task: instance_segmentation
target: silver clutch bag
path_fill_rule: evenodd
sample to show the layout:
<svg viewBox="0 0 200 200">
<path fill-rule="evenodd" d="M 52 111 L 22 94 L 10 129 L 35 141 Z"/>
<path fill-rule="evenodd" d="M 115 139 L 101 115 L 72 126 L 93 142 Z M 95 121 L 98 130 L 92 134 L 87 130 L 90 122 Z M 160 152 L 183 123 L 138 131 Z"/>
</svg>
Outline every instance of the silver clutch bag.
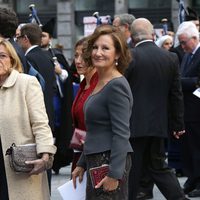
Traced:
<svg viewBox="0 0 200 200">
<path fill-rule="evenodd" d="M 34 160 L 39 159 L 36 152 L 36 144 L 30 144 L 20 145 L 16 145 L 14 142 L 8 150 L 7 148 L 6 155 L 9 155 L 9 159 L 10 167 L 16 172 L 28 173 L 29 172 L 33 169 L 34 166 L 33 165 L 29 165 L 25 164 L 25 161 L 30 161 Z"/>
</svg>

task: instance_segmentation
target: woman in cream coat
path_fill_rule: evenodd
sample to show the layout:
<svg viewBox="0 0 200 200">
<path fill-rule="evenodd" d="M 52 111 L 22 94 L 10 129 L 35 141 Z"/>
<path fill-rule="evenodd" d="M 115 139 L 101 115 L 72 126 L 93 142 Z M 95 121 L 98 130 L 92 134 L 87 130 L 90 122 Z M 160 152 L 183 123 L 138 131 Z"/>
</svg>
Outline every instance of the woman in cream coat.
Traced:
<svg viewBox="0 0 200 200">
<path fill-rule="evenodd" d="M 0 172 L 0 175 L 6 177 L 7 185 L 7 191 L 3 191 L 4 194 L 8 193 L 9 200 L 50 200 L 46 171 L 46 166 L 49 160 L 49 156 L 55 154 L 56 148 L 53 144 L 53 139 L 51 131 L 48 124 L 48 120 L 46 112 L 41 88 L 36 78 L 22 73 L 21 65 L 18 56 L 10 43 L 4 39 L 0 39 L 0 133 L 3 158 L 0 159 L 0 160 L 2 166 L 4 161 L 5 173 Z M 5 156 L 6 150 L 10 147 L 13 142 L 17 145 L 32 143 L 36 143 L 37 154 L 41 156 L 41 158 L 33 161 L 26 162 L 26 164 L 33 164 L 34 166 L 33 170 L 27 174 L 17 174 L 9 167 L 9 157 Z M 0 200 L 8 199 L 8 197 L 3 197 L 5 198 Z M 0 188 L 1 193 L 2 195 L 2 188 Z"/>
</svg>

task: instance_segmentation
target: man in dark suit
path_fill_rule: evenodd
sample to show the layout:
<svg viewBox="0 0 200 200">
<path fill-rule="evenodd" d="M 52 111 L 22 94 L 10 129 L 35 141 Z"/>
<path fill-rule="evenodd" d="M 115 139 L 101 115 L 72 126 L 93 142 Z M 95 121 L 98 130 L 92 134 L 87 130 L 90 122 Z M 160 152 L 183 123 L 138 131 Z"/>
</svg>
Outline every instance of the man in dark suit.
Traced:
<svg viewBox="0 0 200 200">
<path fill-rule="evenodd" d="M 185 21 L 189 21 L 194 23 L 198 31 L 200 30 L 200 20 L 198 15 L 196 11 L 189 7 L 187 7 L 187 12 L 185 16 L 185 20 L 184 18 Z M 183 58 L 185 53 L 182 48 L 180 44 L 176 47 L 174 47 L 169 50 L 177 54 L 180 62 L 180 64 Z"/>
<path fill-rule="evenodd" d="M 43 52 L 39 46 L 41 42 L 42 31 L 41 31 L 40 27 L 36 24 L 25 24 L 21 29 L 21 35 L 17 37 L 18 44 L 21 46 L 25 53 L 25 55 L 27 59 L 33 66 L 43 77 L 45 81 L 44 99 L 48 117 L 49 119 L 49 124 L 53 132 L 54 127 L 53 118 L 54 113 L 53 106 L 53 98 L 55 91 L 55 80 L 54 65 L 53 63 L 45 52 Z"/>
<path fill-rule="evenodd" d="M 17 37 L 17 41 L 24 51 L 27 59 L 32 65 L 43 77 L 45 81 L 45 88 L 43 92 L 44 94 L 44 100 L 49 122 L 52 132 L 54 132 L 54 114 L 53 99 L 55 92 L 55 80 L 54 65 L 53 63 L 47 54 L 43 51 L 41 49 L 39 46 L 41 43 L 42 31 L 40 27 L 36 24 L 27 24 L 22 27 L 20 31 L 20 35 Z M 48 170 L 48 174 L 49 186 L 51 186 L 51 170 Z"/>
<path fill-rule="evenodd" d="M 166 157 L 165 154 L 164 141 L 168 136 L 168 118 L 172 117 L 172 133 L 174 137 L 178 138 L 184 133 L 183 116 L 183 101 L 178 63 L 178 59 L 176 55 L 160 48 L 155 45 L 153 41 L 154 35 L 153 25 L 145 18 L 139 18 L 134 21 L 131 26 L 131 31 L 133 39 L 136 44 L 135 48 L 133 50 L 133 60 L 128 69 L 126 75 L 132 90 L 134 102 L 130 124 L 131 132 L 131 137 L 130 141 L 134 150 L 132 157 L 132 167 L 129 179 L 129 200 L 136 200 L 140 180 L 143 169 L 146 171 L 158 187 L 166 199 L 181 200 L 186 199 L 178 181 L 174 173 L 168 167 L 165 161 Z M 169 109 L 170 107 L 170 117 L 169 114 Z"/>
<path fill-rule="evenodd" d="M 200 197 L 200 172 L 199 168 L 200 164 L 200 101 L 199 97 L 195 96 L 193 93 L 199 85 L 200 75 L 200 52 L 199 33 L 195 26 L 193 22 L 183 22 L 178 28 L 177 34 L 180 44 L 185 52 L 186 52 L 181 64 L 181 77 L 184 99 L 185 121 L 185 127 L 186 133 L 182 139 L 182 157 L 183 167 L 184 173 L 188 178 L 184 185 L 184 192 L 188 194 L 189 197 Z"/>
</svg>

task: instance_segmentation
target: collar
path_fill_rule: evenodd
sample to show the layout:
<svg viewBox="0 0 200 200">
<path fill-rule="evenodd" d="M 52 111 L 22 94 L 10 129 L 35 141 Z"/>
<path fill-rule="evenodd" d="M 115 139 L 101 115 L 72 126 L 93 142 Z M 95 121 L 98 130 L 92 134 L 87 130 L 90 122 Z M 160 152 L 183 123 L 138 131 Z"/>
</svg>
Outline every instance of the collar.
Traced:
<svg viewBox="0 0 200 200">
<path fill-rule="evenodd" d="M 132 40 L 130 36 L 127 40 L 127 44 L 129 44 Z"/>
<path fill-rule="evenodd" d="M 95 80 L 98 80 L 98 74 L 96 71 L 91 78 L 90 81 L 90 86 L 94 83 L 98 82 Z M 82 90 L 83 90 L 86 84 L 86 79 L 85 78 L 81 81 L 80 86 Z"/>
<path fill-rule="evenodd" d="M 198 44 L 194 50 L 192 51 L 192 55 L 194 55 L 200 46 L 200 43 L 198 43 Z"/>
<path fill-rule="evenodd" d="M 12 87 L 15 83 L 19 74 L 19 72 L 17 70 L 13 69 L 10 74 L 1 87 L 2 88 L 7 88 Z"/>
<path fill-rule="evenodd" d="M 33 49 L 37 47 L 38 47 L 38 45 L 34 45 L 30 47 L 29 47 L 25 53 L 25 56 Z"/>
<path fill-rule="evenodd" d="M 147 42 L 152 42 L 154 41 L 149 39 L 147 40 L 143 40 L 137 43 L 135 46 L 136 47 L 141 44 Z"/>
</svg>

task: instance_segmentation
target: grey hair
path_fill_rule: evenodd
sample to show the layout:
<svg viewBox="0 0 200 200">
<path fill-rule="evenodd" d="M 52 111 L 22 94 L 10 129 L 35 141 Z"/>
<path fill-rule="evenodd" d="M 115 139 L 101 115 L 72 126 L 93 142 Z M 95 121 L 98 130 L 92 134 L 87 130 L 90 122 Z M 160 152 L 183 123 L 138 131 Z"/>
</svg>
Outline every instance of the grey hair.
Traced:
<svg viewBox="0 0 200 200">
<path fill-rule="evenodd" d="M 137 19 L 132 23 L 131 28 L 131 35 L 134 40 L 134 41 L 138 42 L 146 39 L 153 39 L 154 31 L 153 25 L 151 23 L 148 19 L 144 18 L 139 18 Z"/>
<path fill-rule="evenodd" d="M 188 38 L 191 37 L 196 37 L 199 41 L 199 33 L 194 23 L 190 21 L 186 21 L 186 22 L 181 23 L 179 26 L 176 34 L 177 36 L 178 37 L 183 34 L 185 34 Z"/>
<path fill-rule="evenodd" d="M 129 31 L 131 26 L 131 25 L 134 20 L 136 19 L 134 15 L 126 13 L 121 14 L 115 15 L 115 18 L 119 18 L 120 20 L 120 25 L 123 25 L 128 24 L 129 26 Z"/>
</svg>

